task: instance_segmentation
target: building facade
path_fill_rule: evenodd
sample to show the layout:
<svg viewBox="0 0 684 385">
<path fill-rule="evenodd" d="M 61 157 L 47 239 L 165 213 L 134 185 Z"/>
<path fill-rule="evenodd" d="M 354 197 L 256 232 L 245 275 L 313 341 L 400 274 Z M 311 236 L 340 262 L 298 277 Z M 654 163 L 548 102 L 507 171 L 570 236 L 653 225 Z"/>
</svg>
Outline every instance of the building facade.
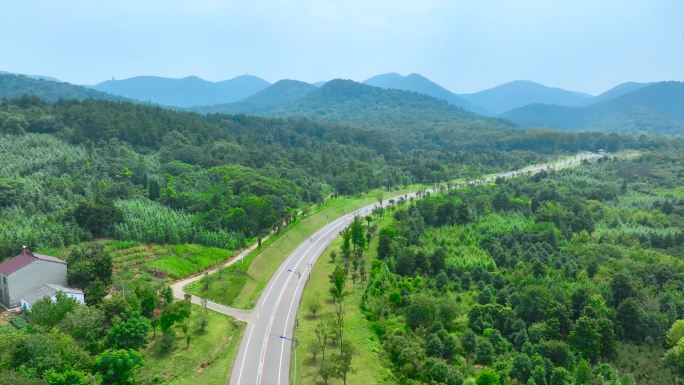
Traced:
<svg viewBox="0 0 684 385">
<path fill-rule="evenodd" d="M 67 283 L 67 263 L 59 258 L 50 256 L 32 253 L 25 245 L 22 251 L 19 255 L 0 264 L 0 302 L 6 309 L 20 307 L 21 299 L 43 286 L 47 284 L 53 284 L 66 287 Z"/>
</svg>

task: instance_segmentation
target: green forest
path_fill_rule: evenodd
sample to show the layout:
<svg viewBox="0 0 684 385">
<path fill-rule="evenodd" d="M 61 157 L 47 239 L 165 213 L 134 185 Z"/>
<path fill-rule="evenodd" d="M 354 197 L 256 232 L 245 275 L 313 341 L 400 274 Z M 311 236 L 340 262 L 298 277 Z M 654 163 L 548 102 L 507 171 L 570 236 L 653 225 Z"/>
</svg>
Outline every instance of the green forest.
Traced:
<svg viewBox="0 0 684 385">
<path fill-rule="evenodd" d="M 580 167 L 476 186 L 466 186 L 408 201 L 402 200 L 366 219 L 369 225 L 357 220 L 345 234 L 335 269 L 330 275 L 330 303 L 340 303 L 360 285 L 364 293 L 357 310 L 368 320 L 368 327 L 381 343 L 380 360 L 393 376 L 387 383 L 410 384 L 527 384 L 531 385 L 600 384 L 681 384 L 684 377 L 684 238 L 683 151 L 651 152 L 627 159 L 607 158 Z M 331 327 L 319 322 L 309 346 L 324 384 L 344 377 L 365 363 L 345 358 L 349 348 L 340 336 L 358 331 L 345 330 L 342 322 L 331 321 Z M 366 239 L 378 238 L 368 267 L 363 259 Z M 375 223 L 390 214 L 390 222 L 378 229 Z M 321 361 L 320 354 L 327 347 L 329 365 Z M 332 320 L 343 320 L 344 314 L 333 313 Z M 311 312 L 321 307 L 309 305 Z"/>
<path fill-rule="evenodd" d="M 8 325 L 0 324 L 0 384 L 190 384 L 192 373 L 204 381 L 224 382 L 245 325 L 184 301 L 174 301 L 169 282 L 219 265 L 235 252 L 271 231 L 279 231 L 318 204 L 376 189 L 396 190 L 419 183 L 463 186 L 464 181 L 602 147 L 612 152 L 629 149 L 642 155 L 630 160 L 606 160 L 574 169 L 402 200 L 345 232 L 340 266 L 331 277 L 334 289 L 332 304 L 343 304 L 348 277 L 354 285 L 363 285 L 360 310 L 382 343 L 382 364 L 403 384 L 672 384 L 683 356 L 677 323 L 683 316 L 681 138 L 519 129 L 502 122 L 469 117 L 455 124 L 429 120 L 411 123 L 413 132 L 377 121 L 369 126 L 302 118 L 260 118 L 245 115 L 200 115 L 125 101 L 57 99 L 49 103 L 36 95 L 5 99 L 0 104 L 0 256 L 15 256 L 23 245 L 69 261 L 69 285 L 84 290 L 86 306 L 60 295 L 55 302 L 45 298 Z M 340 360 L 326 367 L 328 379 L 348 374 L 358 363 L 342 333 L 323 341 L 338 348 Z M 362 256 L 373 238 L 378 258 L 367 266 L 353 255 Z M 386 212 L 380 229 L 372 222 Z"/>
<path fill-rule="evenodd" d="M 524 131 L 477 125 L 447 131 L 427 125 L 423 137 L 409 143 L 397 143 L 391 133 L 329 124 L 301 118 L 271 119 L 244 116 L 212 115 L 206 116 L 129 103 L 100 100 L 62 100 L 49 104 L 36 97 L 25 96 L 15 99 L 5 99 L 0 106 L 0 224 L 0 255 L 8 256 L 18 251 L 22 243 L 36 247 L 59 247 L 99 237 L 162 243 L 194 243 L 231 249 L 245 245 L 245 241 L 291 220 L 299 209 L 339 194 L 355 194 L 382 186 L 389 188 L 422 182 L 475 177 L 492 172 L 518 168 L 563 153 L 606 147 L 610 150 L 667 148 L 678 144 L 680 139 L 546 131 Z"/>
</svg>

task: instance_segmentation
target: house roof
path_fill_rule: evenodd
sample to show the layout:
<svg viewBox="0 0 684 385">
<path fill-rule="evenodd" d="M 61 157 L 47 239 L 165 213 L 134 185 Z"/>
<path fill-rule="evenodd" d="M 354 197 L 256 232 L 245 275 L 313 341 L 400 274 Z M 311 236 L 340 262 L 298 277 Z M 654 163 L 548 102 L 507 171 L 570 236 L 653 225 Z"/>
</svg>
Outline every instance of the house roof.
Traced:
<svg viewBox="0 0 684 385">
<path fill-rule="evenodd" d="M 22 301 L 26 303 L 31 307 L 35 303 L 40 300 L 46 297 L 51 297 L 60 291 L 64 292 L 66 294 L 83 294 L 83 291 L 78 289 L 70 288 L 55 284 L 45 284 L 37 289 L 22 297 Z"/>
<path fill-rule="evenodd" d="M 46 255 L 32 253 L 28 247 L 24 246 L 20 254 L 4 262 L 0 263 L 0 274 L 9 275 L 19 270 L 37 260 L 41 260 L 56 263 L 67 264 L 66 262 L 58 258 Z"/>
</svg>

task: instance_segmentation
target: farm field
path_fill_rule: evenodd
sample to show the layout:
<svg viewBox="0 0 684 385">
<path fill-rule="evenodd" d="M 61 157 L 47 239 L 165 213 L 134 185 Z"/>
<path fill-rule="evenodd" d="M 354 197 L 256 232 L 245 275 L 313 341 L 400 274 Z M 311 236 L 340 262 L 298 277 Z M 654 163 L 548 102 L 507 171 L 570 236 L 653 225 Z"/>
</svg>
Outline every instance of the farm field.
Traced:
<svg viewBox="0 0 684 385">
<path fill-rule="evenodd" d="M 112 256 L 113 274 L 112 281 L 115 286 L 121 286 L 128 282 L 136 280 L 142 280 L 150 282 L 167 282 L 201 272 L 221 263 L 230 257 L 235 252 L 230 250 L 193 244 L 177 244 L 173 245 L 147 244 L 134 241 L 101 240 L 96 242 L 100 243 Z M 64 248 L 46 248 L 38 250 L 38 252 L 63 258 L 67 258 L 71 247 Z"/>
</svg>

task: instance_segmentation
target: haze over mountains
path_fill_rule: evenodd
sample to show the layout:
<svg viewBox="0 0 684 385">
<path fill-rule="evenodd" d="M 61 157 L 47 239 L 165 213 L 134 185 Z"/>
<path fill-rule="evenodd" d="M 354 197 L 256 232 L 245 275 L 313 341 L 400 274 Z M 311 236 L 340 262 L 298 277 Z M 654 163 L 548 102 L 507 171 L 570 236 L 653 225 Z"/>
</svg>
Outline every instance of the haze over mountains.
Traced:
<svg viewBox="0 0 684 385">
<path fill-rule="evenodd" d="M 40 76 L 27 77 L 0 73 L 0 97 L 15 97 L 25 93 L 38 95 L 51 102 L 61 98 L 127 100 L 134 100 L 203 113 L 219 113 L 270 116 L 304 116 L 367 127 L 393 125 L 399 127 L 420 127 L 421 123 L 439 124 L 461 120 L 485 120 L 479 115 L 503 118 L 521 127 L 541 127 L 568 130 L 589 130 L 609 132 L 649 132 L 661 134 L 684 134 L 684 82 L 638 83 L 630 82 L 619 85 L 597 96 L 547 86 L 529 81 L 513 81 L 493 88 L 470 94 L 456 94 L 418 74 L 401 75 L 390 73 L 372 77 L 361 83 L 338 79 L 312 84 L 290 79 L 281 80 L 273 84 L 254 76 L 245 75 L 221 82 L 211 82 L 195 77 L 176 79 L 157 77 L 141 77 L 103 82 L 91 88 L 46 80 Z M 489 123 L 501 124 L 499 119 L 488 119 Z"/>
<path fill-rule="evenodd" d="M 111 80 L 100 83 L 91 87 L 97 90 L 123 96 L 127 98 L 169 106 L 182 108 L 201 105 L 207 105 L 238 101 L 259 91 L 269 86 L 269 82 L 255 76 L 243 75 L 231 79 L 218 82 L 212 82 L 191 76 L 179 79 L 149 76 L 141 76 L 120 80 Z"/>
<path fill-rule="evenodd" d="M 406 76 L 402 76 L 396 73 L 389 73 L 375 76 L 364 81 L 365 84 L 381 88 L 411 91 L 432 96 L 436 98 L 445 100 L 450 103 L 476 113 L 484 115 L 491 115 L 492 113 L 489 109 L 451 92 L 419 74 L 413 73 Z"/>
<path fill-rule="evenodd" d="M 533 104 L 508 111 L 502 116 L 524 127 L 549 127 L 568 130 L 583 130 L 621 132 L 637 132 L 641 131 L 669 135 L 684 133 L 684 82 L 659 82 L 628 92 L 605 101 L 594 103 L 584 107 L 572 107 L 556 105 Z"/>
</svg>

